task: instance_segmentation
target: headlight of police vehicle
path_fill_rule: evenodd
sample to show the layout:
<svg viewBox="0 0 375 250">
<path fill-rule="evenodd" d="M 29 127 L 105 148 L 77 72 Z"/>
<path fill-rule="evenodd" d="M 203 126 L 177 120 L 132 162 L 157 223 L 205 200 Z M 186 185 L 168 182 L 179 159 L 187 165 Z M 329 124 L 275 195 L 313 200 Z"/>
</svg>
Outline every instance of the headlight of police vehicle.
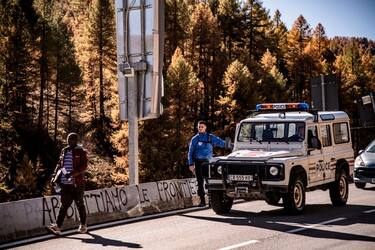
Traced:
<svg viewBox="0 0 375 250">
<path fill-rule="evenodd" d="M 355 168 L 360 167 L 361 167 L 365 166 L 365 164 L 361 158 L 362 157 L 357 157 L 355 161 Z"/>
<path fill-rule="evenodd" d="M 218 166 L 217 168 L 217 172 L 221 175 L 222 175 L 222 166 Z"/>
<path fill-rule="evenodd" d="M 279 174 L 279 169 L 275 166 L 271 166 L 269 169 L 270 174 L 273 176 L 275 176 Z"/>
</svg>

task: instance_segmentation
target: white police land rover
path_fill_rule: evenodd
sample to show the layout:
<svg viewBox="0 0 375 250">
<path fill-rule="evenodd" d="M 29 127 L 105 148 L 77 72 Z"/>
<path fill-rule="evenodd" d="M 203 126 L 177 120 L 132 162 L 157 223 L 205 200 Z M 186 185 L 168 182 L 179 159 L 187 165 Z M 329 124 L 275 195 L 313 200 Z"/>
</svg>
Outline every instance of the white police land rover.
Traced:
<svg viewBox="0 0 375 250">
<path fill-rule="evenodd" d="M 333 206 L 341 206 L 346 204 L 348 197 L 348 179 L 353 176 L 354 163 L 353 150 L 351 144 L 349 116 L 343 111 L 321 112 L 311 112 L 307 103 L 278 103 L 276 104 L 258 104 L 256 108 L 256 115 L 241 121 L 237 126 L 233 151 L 230 155 L 213 158 L 209 164 L 207 184 L 213 210 L 219 214 L 230 212 L 234 198 L 247 200 L 264 199 L 268 204 L 277 205 L 282 197 L 284 209 L 293 214 L 301 214 L 305 207 L 305 192 L 317 189 L 328 190 Z"/>
</svg>

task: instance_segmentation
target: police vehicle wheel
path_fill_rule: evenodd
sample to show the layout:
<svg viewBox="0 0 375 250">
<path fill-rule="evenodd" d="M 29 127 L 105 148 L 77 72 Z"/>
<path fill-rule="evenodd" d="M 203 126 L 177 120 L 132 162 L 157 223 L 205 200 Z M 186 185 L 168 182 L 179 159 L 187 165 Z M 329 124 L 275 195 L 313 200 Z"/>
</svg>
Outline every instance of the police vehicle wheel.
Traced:
<svg viewBox="0 0 375 250">
<path fill-rule="evenodd" d="M 270 192 L 269 192 L 265 194 L 266 198 L 265 200 L 267 204 L 272 205 L 278 205 L 279 201 L 280 201 L 281 197 L 278 193 Z"/>
<path fill-rule="evenodd" d="M 355 185 L 357 188 L 364 189 L 366 185 L 366 183 L 355 182 Z"/>
<path fill-rule="evenodd" d="M 332 184 L 329 190 L 330 194 L 331 201 L 334 206 L 342 206 L 346 205 L 348 197 L 348 190 L 349 192 L 348 185 L 348 181 L 346 173 L 342 168 L 340 171 L 339 178 L 333 183 Z"/>
<path fill-rule="evenodd" d="M 222 214 L 229 213 L 231 209 L 233 202 L 233 198 L 228 197 L 223 191 L 211 191 L 210 195 L 211 205 L 216 214 Z"/>
<path fill-rule="evenodd" d="M 283 202 L 284 208 L 288 213 L 293 214 L 301 214 L 303 211 L 305 207 L 306 194 L 305 191 L 305 186 L 303 182 L 301 177 L 297 174 L 291 181 L 288 192 L 283 197 Z"/>
</svg>

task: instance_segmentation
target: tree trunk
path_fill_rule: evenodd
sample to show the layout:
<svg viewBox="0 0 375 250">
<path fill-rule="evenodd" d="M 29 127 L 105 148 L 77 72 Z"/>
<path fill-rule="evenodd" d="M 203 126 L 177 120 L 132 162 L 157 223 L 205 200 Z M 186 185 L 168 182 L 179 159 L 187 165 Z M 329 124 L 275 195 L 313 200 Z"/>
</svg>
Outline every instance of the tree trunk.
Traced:
<svg viewBox="0 0 375 250">
<path fill-rule="evenodd" d="M 48 93 L 49 91 L 48 72 L 47 73 L 46 77 L 47 79 L 46 84 L 47 94 L 46 98 L 48 99 L 46 99 L 47 105 L 46 103 L 47 107 L 45 108 L 47 108 L 46 121 L 46 127 L 48 132 L 49 130 L 49 124 L 50 108 L 50 94 Z"/>
<path fill-rule="evenodd" d="M 181 102 L 181 95 L 180 93 L 178 97 L 178 101 L 177 116 L 177 122 L 176 141 L 176 149 L 179 151 L 181 151 L 181 111 L 182 107 Z M 177 161 L 178 171 L 178 178 L 181 178 L 181 168 L 180 164 L 181 160 L 181 155 L 179 152 Z M 182 86 L 179 86 L 179 92 L 181 87 Z M 181 84 L 180 82 L 179 85 Z"/>
<path fill-rule="evenodd" d="M 59 95 L 59 71 L 60 57 L 58 54 L 57 58 L 56 67 L 56 76 L 55 93 L 55 109 L 54 126 L 54 142 L 58 141 L 57 140 L 57 136 L 58 120 L 58 114 L 59 98 L 58 93 Z"/>
<path fill-rule="evenodd" d="M 46 46 L 46 42 L 45 40 L 46 36 L 45 25 L 44 23 L 42 29 L 41 43 L 41 47 L 40 68 L 40 86 L 39 105 L 38 124 L 39 128 L 43 126 L 43 121 L 44 101 L 44 94 L 46 79 L 47 63 Z"/>
<path fill-rule="evenodd" d="M 72 131 L 72 112 L 73 108 L 72 97 L 72 86 L 70 83 L 69 88 L 68 105 L 68 130 L 71 131 Z"/>
<path fill-rule="evenodd" d="M 99 22 L 99 104 L 100 114 L 100 118 L 103 122 L 104 116 L 105 118 L 104 101 L 105 101 L 104 94 L 104 90 L 103 71 L 103 24 L 103 20 L 102 11 L 100 11 Z M 102 3 L 100 7 L 101 9 L 102 7 Z"/>
<path fill-rule="evenodd" d="M 250 61 L 252 61 L 253 53 L 253 38 L 254 40 L 253 35 L 253 5 L 251 5 L 250 16 L 250 25 L 249 42 L 249 55 Z"/>
</svg>

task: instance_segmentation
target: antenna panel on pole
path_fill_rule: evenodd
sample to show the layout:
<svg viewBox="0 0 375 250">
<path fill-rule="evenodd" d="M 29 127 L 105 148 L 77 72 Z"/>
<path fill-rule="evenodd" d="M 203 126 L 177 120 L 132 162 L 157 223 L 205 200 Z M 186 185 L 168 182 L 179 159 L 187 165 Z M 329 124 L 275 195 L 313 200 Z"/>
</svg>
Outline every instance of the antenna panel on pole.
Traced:
<svg viewBox="0 0 375 250">
<path fill-rule="evenodd" d="M 163 79 L 162 75 L 164 39 L 164 1 L 154 0 L 116 0 L 116 27 L 117 49 L 118 77 L 118 87 L 120 103 L 120 116 L 121 120 L 128 120 L 128 107 L 129 95 L 127 86 L 131 81 L 127 78 L 136 77 L 137 91 L 137 104 L 138 116 L 140 120 L 145 119 L 157 118 L 162 113 L 161 98 L 163 94 Z"/>
</svg>

